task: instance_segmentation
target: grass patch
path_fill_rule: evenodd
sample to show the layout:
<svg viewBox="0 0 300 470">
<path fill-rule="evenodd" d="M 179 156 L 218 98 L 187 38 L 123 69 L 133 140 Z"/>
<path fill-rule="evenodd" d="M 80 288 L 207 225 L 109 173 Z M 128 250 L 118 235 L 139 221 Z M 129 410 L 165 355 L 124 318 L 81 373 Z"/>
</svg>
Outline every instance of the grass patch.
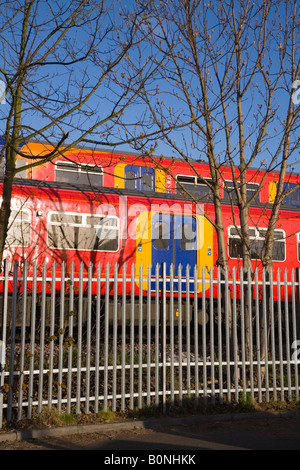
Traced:
<svg viewBox="0 0 300 470">
<path fill-rule="evenodd" d="M 49 409 L 45 407 L 40 414 L 36 413 L 34 417 L 30 420 L 25 420 L 20 423 L 20 425 L 24 424 L 22 427 L 49 428 L 65 426 L 72 425 L 76 424 L 76 417 L 72 414 L 68 413 L 64 411 L 60 413 L 58 411 L 56 408 Z"/>
<path fill-rule="evenodd" d="M 255 411 L 255 408 L 256 404 L 251 395 L 251 393 L 247 392 L 241 392 L 239 398 L 239 404 L 244 411 Z"/>
<path fill-rule="evenodd" d="M 68 413 L 64 410 L 59 413 L 55 407 L 49 409 L 45 406 L 39 415 L 35 409 L 32 419 L 25 419 L 18 421 L 4 422 L 4 426 L 0 429 L 0 433 L 13 429 L 33 429 L 52 428 L 65 426 L 95 424 L 113 422 L 123 422 L 125 421 L 170 418 L 193 416 L 202 416 L 232 414 L 236 413 L 283 412 L 300 411 L 300 402 L 295 399 L 288 401 L 274 401 L 258 403 L 257 400 L 253 399 L 250 392 L 245 393 L 241 392 L 237 402 L 211 403 L 202 399 L 196 401 L 194 397 L 189 395 L 182 398 L 182 401 L 168 402 L 164 411 L 161 403 L 158 407 L 154 404 L 148 405 L 145 402 L 140 410 L 137 406 L 132 410 L 128 408 L 122 411 L 113 411 L 110 407 L 106 412 L 102 409 L 97 413 L 91 413 L 86 414 L 82 411 L 79 415 L 74 412 Z"/>
</svg>

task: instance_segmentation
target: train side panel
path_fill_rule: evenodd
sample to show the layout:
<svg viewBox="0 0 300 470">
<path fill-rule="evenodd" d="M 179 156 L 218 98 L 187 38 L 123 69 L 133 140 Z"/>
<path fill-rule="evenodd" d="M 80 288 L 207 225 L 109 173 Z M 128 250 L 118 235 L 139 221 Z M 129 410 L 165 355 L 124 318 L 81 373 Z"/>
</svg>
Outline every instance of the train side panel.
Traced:
<svg viewBox="0 0 300 470">
<path fill-rule="evenodd" d="M 194 205 L 181 200 L 168 199 L 161 194 L 160 198 L 138 195 L 114 194 L 110 192 L 90 192 L 61 189 L 55 186 L 43 187 L 36 185 L 15 185 L 12 203 L 12 216 L 14 223 L 8 235 L 8 246 L 4 254 L 12 264 L 16 259 L 20 264 L 25 260 L 30 264 L 37 260 L 40 267 L 45 260 L 49 266 L 54 262 L 59 266 L 64 261 L 68 273 L 72 262 L 75 266 L 75 274 L 78 275 L 80 265 L 82 261 L 86 273 L 91 262 L 95 268 L 100 262 L 104 270 L 108 262 L 112 273 L 114 265 L 118 262 L 120 275 L 125 262 L 129 273 L 133 262 L 137 270 L 142 263 L 145 276 L 149 264 L 153 270 L 157 263 L 174 263 L 177 277 L 178 264 L 182 266 L 184 278 L 186 266 L 190 267 L 191 291 L 194 266 L 204 267 L 207 278 L 210 269 L 215 266 L 218 257 L 216 232 L 207 218 L 214 219 L 214 208 L 212 203 L 201 206 L 205 213 L 197 212 Z M 283 209 L 276 225 L 273 258 L 273 270 L 293 269 L 300 267 L 299 250 L 300 217 L 298 211 Z M 239 270 L 242 266 L 235 226 L 240 224 L 238 214 L 233 218 L 230 206 L 223 206 L 223 216 L 226 242 L 228 249 L 228 259 L 229 273 L 235 268 Z M 253 254 L 252 268 L 261 270 L 261 262 L 258 256 L 264 232 L 267 227 L 271 208 L 251 208 L 249 226 L 252 234 Z M 198 272 L 198 279 L 202 278 L 202 272 Z M 201 294 L 201 285 L 197 291 Z"/>
</svg>

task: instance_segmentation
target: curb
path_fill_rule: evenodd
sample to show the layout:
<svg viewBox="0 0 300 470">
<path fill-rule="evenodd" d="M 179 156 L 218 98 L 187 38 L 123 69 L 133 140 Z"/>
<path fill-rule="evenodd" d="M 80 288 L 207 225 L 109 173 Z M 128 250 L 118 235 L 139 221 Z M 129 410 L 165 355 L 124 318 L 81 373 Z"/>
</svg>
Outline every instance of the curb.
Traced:
<svg viewBox="0 0 300 470">
<path fill-rule="evenodd" d="M 151 419 L 136 421 L 115 422 L 85 425 L 73 425 L 54 428 L 28 429 L 14 430 L 4 433 L 0 433 L 0 442 L 7 442 L 27 440 L 56 436 L 57 437 L 77 434 L 98 433 L 104 433 L 117 430 L 134 430 L 135 428 L 150 429 L 155 429 L 164 426 L 173 426 L 190 425 L 211 422 L 220 422 L 237 421 L 259 419 L 281 419 L 296 418 L 300 419 L 300 411 L 293 411 L 291 412 L 262 412 L 250 413 L 230 414 L 204 415 L 198 416 L 196 415 L 177 418 L 171 418 Z"/>
</svg>

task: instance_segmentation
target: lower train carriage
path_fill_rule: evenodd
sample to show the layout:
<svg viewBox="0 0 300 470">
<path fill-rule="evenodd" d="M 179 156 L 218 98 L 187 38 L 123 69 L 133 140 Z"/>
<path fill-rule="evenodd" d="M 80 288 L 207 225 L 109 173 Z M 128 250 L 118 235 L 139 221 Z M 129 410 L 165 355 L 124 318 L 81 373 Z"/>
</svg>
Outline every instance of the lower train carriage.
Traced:
<svg viewBox="0 0 300 470">
<path fill-rule="evenodd" d="M 205 217 L 201 206 L 197 206 L 182 199 L 175 199 L 170 195 L 166 195 L 162 198 L 155 194 L 146 195 L 141 193 L 107 188 L 97 192 L 90 192 L 85 189 L 51 182 L 42 184 L 23 180 L 22 184 L 15 184 L 12 202 L 12 210 L 4 257 L 9 260 L 11 267 L 16 260 L 21 266 L 25 259 L 30 267 L 36 260 L 40 267 L 46 262 L 50 266 L 54 261 L 58 268 L 64 261 L 66 270 L 69 274 L 72 263 L 77 276 L 82 264 L 85 274 L 91 264 L 96 268 L 100 262 L 104 271 L 109 263 L 112 275 L 117 262 L 121 274 L 125 263 L 129 273 L 133 264 L 138 277 L 141 264 L 145 275 L 150 264 L 152 267 L 151 276 L 155 278 L 156 265 L 165 262 L 168 266 L 173 263 L 176 273 L 180 264 L 184 273 L 189 265 L 192 274 L 195 266 L 205 265 L 208 270 L 214 263 L 212 226 Z"/>
<path fill-rule="evenodd" d="M 76 279 L 82 266 L 86 276 L 92 265 L 94 277 L 99 266 L 105 273 L 108 265 L 112 279 L 116 263 L 122 279 L 124 263 L 129 274 L 134 265 L 135 273 L 134 295 L 138 296 L 142 289 L 145 295 L 149 289 L 147 276 L 151 268 L 151 293 L 155 299 L 156 287 L 156 266 L 166 262 L 166 280 L 167 296 L 170 288 L 170 266 L 174 265 L 174 291 L 176 297 L 178 282 L 178 268 L 181 267 L 182 289 L 183 297 L 188 287 L 191 295 L 197 290 L 198 295 L 202 295 L 202 267 L 208 280 L 210 269 L 215 267 L 218 254 L 216 233 L 208 218 L 214 218 L 214 208 L 212 203 L 196 205 L 179 196 L 116 188 L 105 188 L 91 192 L 87 187 L 61 183 L 24 180 L 16 180 L 13 190 L 11 219 L 4 256 L 12 267 L 17 260 L 21 270 L 25 260 L 31 270 L 37 260 L 41 275 L 42 266 L 46 261 L 49 271 L 56 262 L 56 289 L 60 289 L 60 270 L 63 261 L 68 276 L 72 268 Z M 300 266 L 300 220 L 298 211 L 283 209 L 280 214 L 274 236 L 273 263 L 275 269 L 294 268 Z M 252 244 L 253 269 L 259 262 L 260 252 L 271 208 L 251 207 L 250 237 Z M 228 269 L 240 268 L 241 246 L 233 220 L 230 206 L 223 205 L 223 212 L 226 240 L 228 248 Z M 132 294 L 132 284 L 126 283 L 128 303 Z M 198 267 L 196 288 L 194 277 L 195 267 Z M 143 286 L 139 285 L 141 269 L 143 273 Z M 102 282 L 102 295 L 107 286 Z M 117 284 L 121 295 L 122 282 Z M 97 294 L 94 282 L 92 295 Z M 186 272 L 187 267 L 189 274 L 187 286 Z M 114 282 L 110 286 L 112 295 Z M 239 223 L 237 215 L 234 222 Z"/>
</svg>

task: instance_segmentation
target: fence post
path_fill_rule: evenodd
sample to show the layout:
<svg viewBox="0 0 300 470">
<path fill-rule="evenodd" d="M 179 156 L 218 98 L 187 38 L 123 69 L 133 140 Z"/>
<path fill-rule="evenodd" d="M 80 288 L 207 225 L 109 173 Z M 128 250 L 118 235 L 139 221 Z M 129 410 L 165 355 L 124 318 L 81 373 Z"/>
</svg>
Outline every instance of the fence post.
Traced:
<svg viewBox="0 0 300 470">
<path fill-rule="evenodd" d="M 300 340 L 300 268 L 296 268 L 296 280 L 297 284 L 296 303 L 296 326 L 297 336 L 297 340 Z"/>
<path fill-rule="evenodd" d="M 295 347 L 297 347 L 296 351 L 297 351 L 300 338 L 300 268 L 296 268 L 296 285 L 295 316 L 296 314 L 295 323 L 295 329 L 296 331 L 294 337 L 294 341 L 296 341 Z M 299 361 L 298 354 L 295 359 L 295 376 L 296 396 L 298 400 L 299 398 Z"/>
<path fill-rule="evenodd" d="M 166 263 L 164 262 L 161 266 L 162 270 L 161 271 L 162 278 L 161 289 L 161 344 L 161 361 L 162 365 L 161 378 L 162 396 L 163 404 L 163 413 L 167 412 L 166 411 Z"/>
<path fill-rule="evenodd" d="M 8 302 L 8 261 L 9 260 L 5 259 L 3 265 L 3 283 L 2 306 L 2 311 L 0 317 L 0 372 L 1 374 L 5 367 L 5 359 L 6 337 L 7 318 Z"/>
<path fill-rule="evenodd" d="M 3 275 L 4 275 L 3 288 L 2 314 L 0 318 L 1 321 L 0 326 L 0 429 L 2 428 L 3 420 L 3 389 L 5 376 L 4 375 L 5 366 L 6 346 L 6 336 L 7 320 L 8 298 L 8 260 L 6 259 L 3 264 L 4 264 Z"/>
<path fill-rule="evenodd" d="M 9 366 L 9 384 L 8 403 L 7 420 L 11 421 L 12 414 L 13 394 L 14 367 L 15 342 L 16 318 L 17 301 L 18 291 L 17 293 L 18 285 L 18 262 L 15 260 L 13 268 L 13 288 L 12 307 L 11 330 L 11 340 L 10 338 L 11 346 Z"/>
</svg>

